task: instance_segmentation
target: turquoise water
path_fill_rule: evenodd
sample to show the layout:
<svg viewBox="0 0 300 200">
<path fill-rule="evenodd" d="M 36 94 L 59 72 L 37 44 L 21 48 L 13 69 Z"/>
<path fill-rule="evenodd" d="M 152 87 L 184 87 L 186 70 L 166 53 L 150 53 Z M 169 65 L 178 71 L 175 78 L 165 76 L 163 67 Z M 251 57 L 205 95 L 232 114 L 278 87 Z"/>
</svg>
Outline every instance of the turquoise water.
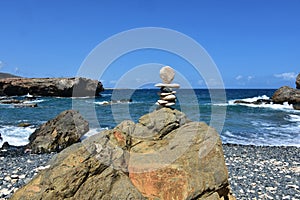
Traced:
<svg viewBox="0 0 300 200">
<path fill-rule="evenodd" d="M 180 110 L 186 113 L 191 120 L 204 121 L 217 129 L 221 136 L 223 143 L 247 144 L 258 145 L 271 145 L 300 146 L 300 112 L 293 110 L 291 105 L 286 104 L 282 105 L 237 105 L 233 103 L 234 100 L 241 99 L 250 101 L 260 98 L 268 99 L 272 96 L 275 90 L 271 89 L 230 89 L 225 91 L 199 89 L 195 90 L 177 90 L 177 103 L 175 108 Z M 123 120 L 128 119 L 138 122 L 139 117 L 156 109 L 155 102 L 159 98 L 157 94 L 160 90 L 150 89 L 142 90 L 107 90 L 102 93 L 101 97 L 93 98 L 60 98 L 40 97 L 34 101 L 38 104 L 38 108 L 15 108 L 11 105 L 0 104 L 0 132 L 3 138 L 2 142 L 7 141 L 13 145 L 22 145 L 27 143 L 28 136 L 40 125 L 48 120 L 53 118 L 61 112 L 68 109 L 74 109 L 79 110 L 84 117 L 90 122 L 90 135 L 103 129 L 111 128 Z M 131 102 L 117 102 L 111 105 L 104 105 L 112 100 L 118 101 L 122 99 L 131 99 Z M 32 124 L 26 128 L 17 127 L 17 125 L 24 122 Z"/>
</svg>

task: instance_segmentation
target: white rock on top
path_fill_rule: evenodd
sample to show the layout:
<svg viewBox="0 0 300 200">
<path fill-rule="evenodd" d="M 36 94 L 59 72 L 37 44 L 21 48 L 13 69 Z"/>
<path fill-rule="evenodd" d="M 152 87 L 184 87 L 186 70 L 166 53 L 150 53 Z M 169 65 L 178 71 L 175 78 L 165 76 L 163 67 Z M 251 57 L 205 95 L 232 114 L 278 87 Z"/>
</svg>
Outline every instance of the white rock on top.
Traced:
<svg viewBox="0 0 300 200">
<path fill-rule="evenodd" d="M 160 76 L 163 82 L 163 83 L 168 84 L 170 84 L 173 80 L 175 76 L 175 74 L 174 69 L 169 66 L 164 66 L 166 67 L 161 68 L 160 72 Z"/>
<path fill-rule="evenodd" d="M 155 84 L 155 87 L 163 87 L 176 88 L 180 88 L 180 85 L 176 83 L 170 84 L 163 83 L 162 83 Z"/>
</svg>

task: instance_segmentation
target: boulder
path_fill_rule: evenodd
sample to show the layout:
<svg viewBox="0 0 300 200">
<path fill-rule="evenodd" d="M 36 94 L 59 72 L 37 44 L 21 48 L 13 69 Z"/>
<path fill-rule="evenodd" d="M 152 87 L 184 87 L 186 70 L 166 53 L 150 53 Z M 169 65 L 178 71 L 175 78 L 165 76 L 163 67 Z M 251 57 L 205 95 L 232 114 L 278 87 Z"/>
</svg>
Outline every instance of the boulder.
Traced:
<svg viewBox="0 0 300 200">
<path fill-rule="evenodd" d="M 44 124 L 33 133 L 30 135 L 29 139 L 30 143 L 25 147 L 29 149 L 34 153 L 41 153 L 58 152 L 71 145 L 74 143 L 79 142 L 81 137 L 89 130 L 88 123 L 87 121 L 83 119 L 81 115 L 76 111 L 72 110 L 68 110 L 63 112 L 53 119 L 49 121 Z"/>
<path fill-rule="evenodd" d="M 225 163 L 220 137 L 214 129 L 202 122 L 191 122 L 184 113 L 168 108 L 162 108 L 139 118 L 138 124 L 128 120 L 124 121 L 113 129 L 104 131 L 88 138 L 82 142 L 74 144 L 57 154 L 49 163 L 50 167 L 41 172 L 25 186 L 15 192 L 11 199 L 114 199 L 123 200 L 128 199 L 198 199 L 236 199 L 232 196 L 229 186 L 227 169 Z"/>
<path fill-rule="evenodd" d="M 100 81 L 83 78 L 6 78 L 4 79 L 0 79 L 0 97 L 5 95 L 10 96 L 18 96 L 25 95 L 29 93 L 34 96 L 50 96 L 67 97 L 98 96 L 100 92 L 104 90 Z"/>
<path fill-rule="evenodd" d="M 272 98 L 273 103 L 279 104 L 283 104 L 284 102 L 288 102 L 289 104 L 293 104 L 300 103 L 300 90 L 294 89 L 290 87 L 286 86 L 284 86 L 275 91 Z"/>
<path fill-rule="evenodd" d="M 298 76 L 296 78 L 296 83 L 295 81 L 296 85 L 296 88 L 299 89 L 300 89 L 300 74 L 298 74 Z"/>
<path fill-rule="evenodd" d="M 127 174 L 117 167 L 123 164 L 126 166 L 125 158 L 122 150 L 108 141 L 108 135 L 113 134 L 112 130 L 92 136 L 85 140 L 81 143 L 77 143 L 64 150 L 58 154 L 49 163 L 50 167 L 40 173 L 24 187 L 15 192 L 11 199 L 16 200 L 55 199 L 85 200 L 92 199 L 106 200 L 115 199 L 123 200 L 128 199 L 140 200 L 145 199 L 139 191 L 132 184 Z"/>
<path fill-rule="evenodd" d="M 137 143 L 131 148 L 128 167 L 130 179 L 135 186 L 147 199 L 172 199 L 176 200 L 189 199 L 222 199 L 233 198 L 230 192 L 228 180 L 228 174 L 224 159 L 221 140 L 216 131 L 202 122 L 190 122 L 183 113 L 166 107 L 142 117 L 136 126 L 132 135 L 136 138 Z M 148 137 L 144 137 L 147 132 Z"/>
</svg>

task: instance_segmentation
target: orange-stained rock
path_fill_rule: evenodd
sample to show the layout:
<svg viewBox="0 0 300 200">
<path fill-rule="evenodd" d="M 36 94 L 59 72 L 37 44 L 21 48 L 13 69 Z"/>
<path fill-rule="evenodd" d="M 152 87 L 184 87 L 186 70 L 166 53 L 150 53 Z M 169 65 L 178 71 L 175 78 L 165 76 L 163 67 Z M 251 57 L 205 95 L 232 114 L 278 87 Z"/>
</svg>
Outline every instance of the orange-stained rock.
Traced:
<svg viewBox="0 0 300 200">
<path fill-rule="evenodd" d="M 112 199 L 125 200 L 142 200 L 146 199 L 155 200 L 231 200 L 235 199 L 230 190 L 228 180 L 228 173 L 225 164 L 221 141 L 219 136 L 215 130 L 202 122 L 191 122 L 182 112 L 168 108 L 162 108 L 140 118 L 137 124 L 129 120 L 124 121 L 113 129 L 104 131 L 88 138 L 81 143 L 74 144 L 56 155 L 50 163 L 50 167 L 41 172 L 31 181 L 12 196 L 12 200 L 28 199 L 32 200 L 39 199 L 54 199 L 83 200 L 91 199 L 108 200 Z"/>
<path fill-rule="evenodd" d="M 228 172 L 226 167 L 220 138 L 217 132 L 212 128 L 201 122 L 190 122 L 185 119 L 183 124 L 177 122 L 186 117 L 168 108 L 163 108 L 158 111 L 153 112 L 148 115 L 143 116 L 143 119 L 152 119 L 150 120 L 143 120 L 141 124 L 136 124 L 134 132 L 139 132 L 139 127 L 145 132 L 152 132 L 157 131 L 154 138 L 140 138 L 140 142 L 133 146 L 130 151 L 129 164 L 128 169 L 130 178 L 135 187 L 146 197 L 150 199 L 173 199 L 177 200 L 184 199 L 207 199 L 212 193 L 217 192 L 219 199 L 229 197 L 230 193 L 228 179 Z M 155 127 L 161 127 L 162 122 L 166 123 L 165 127 L 171 124 L 178 124 L 171 129 L 157 128 Z M 162 134 L 160 130 L 164 130 Z M 159 116 L 156 118 L 152 116 Z M 150 125 L 154 124 L 157 126 Z"/>
<path fill-rule="evenodd" d="M 130 173 L 129 176 L 131 181 L 144 196 L 150 199 L 154 199 L 158 197 L 162 199 L 177 199 L 179 200 L 186 199 L 187 195 L 188 183 L 189 176 L 183 170 L 177 169 L 165 168 L 152 171 L 143 173 Z M 130 169 L 133 170 L 135 169 Z"/>
</svg>

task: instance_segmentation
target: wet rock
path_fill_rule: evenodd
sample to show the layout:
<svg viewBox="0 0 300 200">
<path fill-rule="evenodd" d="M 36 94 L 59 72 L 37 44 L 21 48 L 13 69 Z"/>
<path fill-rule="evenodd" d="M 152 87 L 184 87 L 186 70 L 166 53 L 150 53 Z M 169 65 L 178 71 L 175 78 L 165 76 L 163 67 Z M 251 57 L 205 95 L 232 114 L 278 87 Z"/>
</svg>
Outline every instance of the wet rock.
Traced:
<svg viewBox="0 0 300 200">
<path fill-rule="evenodd" d="M 44 124 L 33 133 L 30 135 L 29 139 L 30 143 L 25 147 L 29 149 L 34 153 L 41 153 L 58 152 L 71 145 L 74 143 L 79 142 L 81 137 L 89 130 L 88 123 L 87 121 L 83 119 L 81 115 L 76 111 L 72 110 L 68 110 L 63 112 L 53 119 L 49 121 Z"/>
<path fill-rule="evenodd" d="M 24 123 L 20 123 L 16 126 L 21 127 L 25 127 L 23 128 L 28 127 L 32 125 L 30 123 L 22 122 Z"/>
<path fill-rule="evenodd" d="M 271 104 L 272 102 L 272 100 L 266 99 L 259 99 L 255 101 L 248 101 L 240 100 L 236 100 L 235 99 L 234 104 L 252 104 L 256 105 L 267 104 Z"/>
</svg>

